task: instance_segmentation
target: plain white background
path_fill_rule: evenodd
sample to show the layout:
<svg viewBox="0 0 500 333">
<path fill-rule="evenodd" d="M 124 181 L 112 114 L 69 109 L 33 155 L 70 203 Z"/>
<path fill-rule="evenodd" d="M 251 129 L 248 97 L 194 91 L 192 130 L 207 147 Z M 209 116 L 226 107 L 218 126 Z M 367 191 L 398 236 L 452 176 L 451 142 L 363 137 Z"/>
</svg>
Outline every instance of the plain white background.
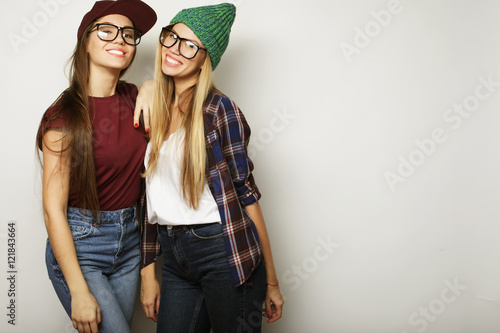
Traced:
<svg viewBox="0 0 500 333">
<path fill-rule="evenodd" d="M 255 177 L 264 196 L 261 201 L 269 229 L 281 287 L 286 300 L 283 318 L 275 324 L 264 324 L 263 332 L 411 333 L 416 332 L 498 332 L 500 328 L 500 210 L 500 158 L 498 151 L 500 120 L 500 2 L 483 0 L 394 0 L 290 1 L 239 0 L 229 46 L 215 74 L 216 85 L 239 104 L 253 130 L 250 153 L 255 163 Z M 94 1 L 58 0 L 1 1 L 1 53 L 1 175 L 0 276 L 7 276 L 7 221 L 17 222 L 16 326 L 8 325 L 8 279 L 0 278 L 0 331 L 6 332 L 72 333 L 70 322 L 60 305 L 47 276 L 44 260 L 46 236 L 41 207 L 40 173 L 35 155 L 35 135 L 42 113 L 68 84 L 63 69 L 76 43 L 76 31 L 84 14 L 92 7 Z M 159 13 L 157 25 L 144 37 L 127 80 L 137 84 L 152 77 L 158 32 L 180 9 L 219 1 L 146 1 Z M 155 327 L 137 306 L 133 332 L 139 333 L 155 332 Z"/>
</svg>

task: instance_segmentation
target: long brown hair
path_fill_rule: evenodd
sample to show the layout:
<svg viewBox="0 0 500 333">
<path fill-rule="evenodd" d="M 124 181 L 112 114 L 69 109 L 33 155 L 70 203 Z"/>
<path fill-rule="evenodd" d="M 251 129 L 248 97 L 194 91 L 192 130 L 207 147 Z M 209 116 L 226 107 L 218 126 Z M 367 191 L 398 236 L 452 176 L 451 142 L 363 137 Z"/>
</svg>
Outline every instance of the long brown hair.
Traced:
<svg viewBox="0 0 500 333">
<path fill-rule="evenodd" d="M 203 114 L 204 104 L 208 96 L 217 90 L 212 80 L 212 68 L 209 56 L 207 55 L 201 68 L 198 79 L 196 84 L 183 92 L 180 98 L 179 107 L 186 106 L 181 112 L 183 113 L 181 126 L 185 131 L 184 148 L 181 169 L 181 179 L 183 198 L 191 208 L 197 209 L 202 195 L 206 179 L 206 153 Z M 145 176 L 152 177 L 156 171 L 159 160 L 160 149 L 171 122 L 171 109 L 174 103 L 175 85 L 173 78 L 163 74 L 161 65 L 162 59 L 162 44 L 158 43 L 155 68 L 153 110 L 151 117 L 151 126 L 150 137 L 151 149 Z"/>
<path fill-rule="evenodd" d="M 63 126 L 60 130 L 65 134 L 61 140 L 61 150 L 57 153 L 69 152 L 70 166 L 70 196 L 76 197 L 79 206 L 90 211 L 96 218 L 100 219 L 95 167 L 93 150 L 92 125 L 90 114 L 89 96 L 90 60 L 87 50 L 90 29 L 94 26 L 95 20 L 87 27 L 82 35 L 78 40 L 74 51 L 69 61 L 70 66 L 69 73 L 69 86 L 48 109 L 55 111 L 48 116 L 44 114 L 38 130 L 37 143 L 40 148 L 43 144 L 43 136 L 50 127 L 50 122 L 59 118 L 63 119 Z M 119 78 L 121 78 L 132 63 L 136 54 L 136 47 L 129 66 L 121 71 Z M 119 86 L 125 83 L 119 80 L 116 90 L 118 91 Z M 38 151 L 39 160 L 41 161 L 39 149 Z"/>
</svg>

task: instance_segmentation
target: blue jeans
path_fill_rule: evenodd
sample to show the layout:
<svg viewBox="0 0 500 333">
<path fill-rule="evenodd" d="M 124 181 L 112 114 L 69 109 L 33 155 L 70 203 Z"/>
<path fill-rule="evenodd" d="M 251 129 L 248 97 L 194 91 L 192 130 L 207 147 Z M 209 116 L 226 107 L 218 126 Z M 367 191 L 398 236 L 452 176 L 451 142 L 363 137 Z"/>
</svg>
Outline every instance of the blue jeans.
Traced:
<svg viewBox="0 0 500 333">
<path fill-rule="evenodd" d="M 130 332 L 135 302 L 138 288 L 140 264 L 140 239 L 136 217 L 136 208 L 132 207 L 115 211 L 102 211 L 102 222 L 98 226 L 89 212 L 84 213 L 83 209 L 68 207 L 67 218 L 72 233 L 78 260 L 84 277 L 91 292 L 96 299 L 101 309 L 101 323 L 99 327 L 99 333 L 123 333 Z M 71 296 L 66 281 L 54 255 L 49 241 L 47 241 L 46 254 L 46 263 L 49 277 L 62 304 L 67 313 L 71 318 Z"/>
<path fill-rule="evenodd" d="M 209 224 L 171 227 L 161 226 L 159 239 L 163 254 L 161 299 L 157 327 L 157 333 L 173 332 L 180 333 L 209 332 L 211 328 L 214 333 L 256 333 L 261 332 L 262 308 L 266 292 L 266 286 L 265 268 L 262 263 L 257 267 L 249 281 L 241 286 L 235 287 L 232 280 L 227 254 L 225 250 L 222 225 L 218 223 Z"/>
</svg>

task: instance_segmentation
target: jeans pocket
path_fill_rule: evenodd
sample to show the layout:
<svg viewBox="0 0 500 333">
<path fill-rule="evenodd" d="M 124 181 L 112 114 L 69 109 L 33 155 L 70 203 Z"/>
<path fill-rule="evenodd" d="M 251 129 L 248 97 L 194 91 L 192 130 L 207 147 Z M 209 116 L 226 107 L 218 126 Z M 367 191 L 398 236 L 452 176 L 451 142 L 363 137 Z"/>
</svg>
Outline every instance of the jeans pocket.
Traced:
<svg viewBox="0 0 500 333">
<path fill-rule="evenodd" d="M 73 238 L 74 241 L 80 240 L 88 237 L 93 234 L 94 228 L 91 223 L 84 221 L 69 219 L 68 218 L 68 222 Z"/>
<path fill-rule="evenodd" d="M 190 234 L 194 237 L 198 239 L 205 240 L 209 240 L 221 238 L 224 236 L 223 229 L 221 223 L 212 223 L 212 224 L 196 226 L 191 226 L 189 229 Z"/>
</svg>

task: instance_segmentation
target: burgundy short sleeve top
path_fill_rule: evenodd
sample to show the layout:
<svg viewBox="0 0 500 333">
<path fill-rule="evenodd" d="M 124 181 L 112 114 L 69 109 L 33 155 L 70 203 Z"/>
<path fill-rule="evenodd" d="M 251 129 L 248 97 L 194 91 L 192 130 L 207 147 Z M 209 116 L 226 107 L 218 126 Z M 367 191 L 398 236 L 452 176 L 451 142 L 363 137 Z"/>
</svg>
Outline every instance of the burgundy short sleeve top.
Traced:
<svg viewBox="0 0 500 333">
<path fill-rule="evenodd" d="M 93 136 L 93 148 L 98 197 L 101 211 L 111 211 L 126 208 L 135 205 L 140 196 L 142 167 L 147 143 L 144 136 L 144 129 L 140 127 L 136 129 L 133 125 L 133 116 L 136 98 L 138 93 L 137 87 L 132 84 L 124 83 L 118 85 L 115 95 L 107 97 L 89 97 L 90 113 L 90 118 L 92 122 Z M 62 117 L 46 122 L 57 109 L 58 103 L 47 110 L 42 120 L 45 124 L 45 128 L 62 128 L 64 124 Z M 67 205 L 80 208 L 77 198 L 71 194 Z M 42 133 L 38 133 L 38 143 L 40 150 L 42 147 Z M 70 188 L 70 193 L 74 192 Z"/>
</svg>

